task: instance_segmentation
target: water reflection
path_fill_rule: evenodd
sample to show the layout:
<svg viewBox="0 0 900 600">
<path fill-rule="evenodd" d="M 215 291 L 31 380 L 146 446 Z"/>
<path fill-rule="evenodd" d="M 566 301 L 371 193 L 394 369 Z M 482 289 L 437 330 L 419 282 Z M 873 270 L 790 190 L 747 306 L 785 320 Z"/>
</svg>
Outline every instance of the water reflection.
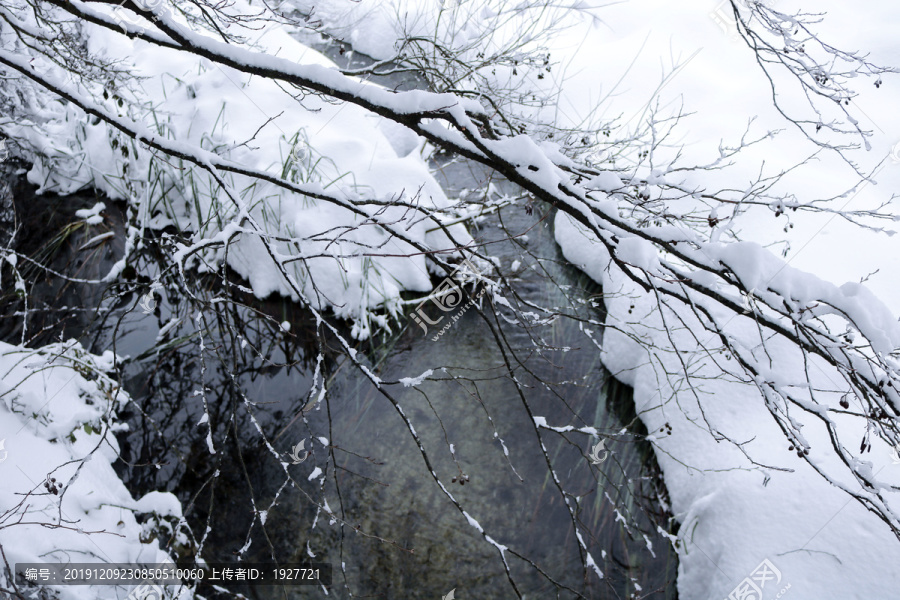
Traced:
<svg viewBox="0 0 900 600">
<path fill-rule="evenodd" d="M 336 566 L 331 597 L 438 598 L 455 588 L 459 598 L 529 597 L 674 598 L 675 557 L 655 526 L 668 526 L 658 495 L 664 493 L 631 408 L 629 390 L 611 381 L 599 361 L 601 290 L 563 260 L 553 240 L 548 206 L 506 208 L 476 224 L 472 233 L 510 278 L 503 295 L 522 312 L 531 303 L 570 315 L 522 327 L 511 310 L 484 300 L 480 312 L 469 309 L 435 342 L 412 322 L 394 323 L 394 334 L 356 346 L 371 371 L 386 382 L 433 372 L 420 386 L 385 385 L 380 389 L 352 365 L 333 336 L 307 312 L 279 298 L 260 301 L 238 288 L 223 289 L 215 275 L 193 277 L 188 295 L 174 285 L 166 289 L 153 313 L 146 315 L 137 307 L 139 296 L 164 265 L 149 251 L 115 285 L 86 285 L 33 275 L 32 298 L 40 298 L 29 326 L 36 342 L 63 334 L 92 342 L 95 352 L 111 348 L 128 359 L 123 367 L 124 383 L 136 401 L 125 414 L 132 430 L 120 437 L 123 458 L 117 469 L 135 495 L 162 488 L 178 494 L 196 540 L 180 550 L 187 556 L 199 552 L 207 561 L 324 561 Z M 45 259 L 61 271 L 99 279 L 121 254 L 125 215 L 109 200 L 105 228 L 116 233 L 107 243 L 87 251 L 78 249 L 99 231 L 83 227 L 71 230 L 49 249 L 38 235 L 27 236 L 18 250 Z M 95 197 L 33 198 L 27 186 L 16 183 L 17 202 L 27 206 L 32 233 L 40 223 L 51 236 L 65 228 L 75 210 L 93 205 Z M 465 162 L 444 161 L 438 171 L 448 191 L 488 189 L 487 175 Z M 606 435 L 610 457 L 597 468 L 586 458 L 594 438 L 535 427 L 537 416 L 553 427 L 594 427 Z M 241 590 L 251 599 L 325 597 L 323 589 L 258 587 Z M 20 332 L 12 301 L 5 312 L 3 338 L 15 341 Z M 311 454 L 305 462 L 292 466 L 286 454 L 303 439 Z M 585 568 L 584 547 L 591 553 L 604 578 Z M 515 188 L 494 180 L 492 189 L 515 197 Z M 435 475 L 471 518 L 467 519 L 435 481 Z M 396 407 L 412 423 L 422 450 Z M 210 599 L 219 596 L 213 589 L 202 590 Z"/>
</svg>

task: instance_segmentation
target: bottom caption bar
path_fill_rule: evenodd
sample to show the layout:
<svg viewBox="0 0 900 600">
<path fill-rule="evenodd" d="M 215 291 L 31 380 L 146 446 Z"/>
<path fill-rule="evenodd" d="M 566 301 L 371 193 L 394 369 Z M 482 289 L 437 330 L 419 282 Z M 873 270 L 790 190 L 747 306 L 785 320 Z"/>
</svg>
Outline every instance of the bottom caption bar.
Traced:
<svg viewBox="0 0 900 600">
<path fill-rule="evenodd" d="M 104 563 L 16 563 L 15 568 L 17 579 L 22 582 L 44 585 L 174 585 L 206 582 L 217 585 L 332 585 L 332 567 L 326 563 L 280 564 L 256 563 L 208 563 L 202 566 L 183 566 L 170 563 L 148 564 Z"/>
</svg>

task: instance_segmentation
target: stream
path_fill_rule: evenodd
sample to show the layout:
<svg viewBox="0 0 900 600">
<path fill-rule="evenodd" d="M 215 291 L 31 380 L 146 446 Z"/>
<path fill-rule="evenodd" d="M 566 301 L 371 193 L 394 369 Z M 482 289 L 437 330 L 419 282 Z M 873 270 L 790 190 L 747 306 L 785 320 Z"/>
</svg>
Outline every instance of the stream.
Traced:
<svg viewBox="0 0 900 600">
<path fill-rule="evenodd" d="M 519 301 L 554 307 L 573 316 L 522 327 L 487 300 L 461 314 L 439 338 L 405 318 L 391 322 L 392 331 L 358 345 L 359 356 L 385 382 L 433 371 L 428 381 L 411 387 L 391 386 L 390 393 L 415 428 L 434 471 L 448 491 L 495 542 L 509 549 L 502 555 L 452 503 L 426 467 L 423 456 L 398 411 L 347 358 L 334 339 L 320 333 L 312 313 L 281 298 L 259 299 L 232 289 L 233 304 L 209 303 L 198 321 L 194 301 L 168 288 L 152 311 L 140 310 L 136 289 L 147 285 L 162 266 L 150 249 L 115 282 L 102 285 L 67 282 L 29 267 L 22 270 L 31 284 L 27 310 L 7 289 L 0 306 L 0 338 L 20 344 L 25 319 L 29 346 L 75 337 L 96 354 L 111 348 L 122 358 L 121 381 L 134 400 L 119 416 L 131 429 L 118 435 L 123 458 L 114 466 L 135 497 L 153 490 L 171 490 L 180 500 L 194 539 L 173 549 L 183 558 L 201 553 L 208 562 L 323 562 L 333 565 L 332 587 L 244 587 L 247 598 L 441 598 L 453 589 L 458 599 L 516 598 L 510 579 L 525 598 L 676 598 L 677 557 L 657 527 L 671 530 L 664 485 L 640 421 L 635 416 L 630 389 L 612 379 L 599 360 L 600 351 L 583 331 L 585 319 L 603 319 L 602 290 L 563 259 L 554 240 L 551 207 L 518 203 L 470 224 L 470 233 L 502 266 Z M 6 164 L 0 174 L 0 241 L 7 243 L 14 224 L 20 227 L 12 246 L 57 271 L 83 279 L 101 278 L 124 252 L 125 205 L 87 192 L 71 196 L 37 195 L 16 164 Z M 466 161 L 438 154 L 431 166 L 448 196 L 492 190 L 513 197 L 522 192 Z M 535 428 L 535 416 L 555 427 L 594 427 L 605 436 L 604 460 L 596 466 L 588 459 L 594 437 Z M 193 274 L 191 292 L 206 300 L 224 294 L 216 278 Z M 105 202 L 104 222 L 90 227 L 74 217 L 74 211 Z M 285 458 L 301 440 L 310 456 L 298 465 Z M 605 576 L 586 570 L 578 535 Z M 325 379 L 326 396 L 309 398 L 318 368 Z M 86 248 L 84 243 L 107 231 L 113 234 Z M 228 597 L 204 586 L 206 598 Z"/>
</svg>

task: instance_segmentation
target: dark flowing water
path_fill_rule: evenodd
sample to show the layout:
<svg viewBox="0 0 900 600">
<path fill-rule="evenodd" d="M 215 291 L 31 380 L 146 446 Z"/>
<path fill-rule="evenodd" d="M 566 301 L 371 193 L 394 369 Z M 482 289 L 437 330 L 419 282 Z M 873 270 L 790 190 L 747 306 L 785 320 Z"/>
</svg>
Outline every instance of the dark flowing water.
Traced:
<svg viewBox="0 0 900 600">
<path fill-rule="evenodd" d="M 27 309 L 12 291 L 4 289 L 0 337 L 19 344 L 25 321 L 27 341 L 34 346 L 62 336 L 78 338 L 96 353 L 111 348 L 124 357 L 123 382 L 135 401 L 122 416 L 132 429 L 119 437 L 123 455 L 116 467 L 135 497 L 155 489 L 171 490 L 182 502 L 195 541 L 172 546 L 185 559 L 200 552 L 207 561 L 299 562 L 314 559 L 334 565 L 334 582 L 327 597 L 440 598 L 453 589 L 457 598 L 515 598 L 503 559 L 518 590 L 526 598 L 675 598 L 676 556 L 656 527 L 673 528 L 665 513 L 665 494 L 649 444 L 640 441 L 642 426 L 634 415 L 630 390 L 612 380 L 599 361 L 600 328 L 586 322 L 602 320 L 602 290 L 562 259 L 554 240 L 549 206 L 519 204 L 470 225 L 471 233 L 511 279 L 503 294 L 519 307 L 532 303 L 571 315 L 527 328 L 511 321 L 512 312 L 482 300 L 483 315 L 470 308 L 435 342 L 411 321 L 391 322 L 392 332 L 356 346 L 369 368 L 386 382 L 432 370 L 431 380 L 414 387 L 392 386 L 386 388 L 415 428 L 434 470 L 448 491 L 493 540 L 509 549 L 502 555 L 468 522 L 435 481 L 397 408 L 349 361 L 333 338 L 318 329 L 310 312 L 277 297 L 263 301 L 222 287 L 214 277 L 191 276 L 191 296 L 169 288 L 150 315 L 139 310 L 137 299 L 165 263 L 148 250 L 113 283 L 100 285 L 65 281 L 29 266 L 21 269 L 32 285 Z M 87 193 L 67 197 L 41 196 L 7 165 L 4 179 L 9 187 L 0 236 L 19 226 L 13 246 L 21 253 L 79 279 L 99 279 L 122 254 L 126 215 L 122 206 Z M 476 196 L 488 187 L 489 174 L 469 163 L 438 156 L 434 173 L 451 197 L 463 189 Z M 595 427 L 606 436 L 607 460 L 595 467 L 587 457 L 594 439 L 579 433 L 562 434 L 534 427 L 538 415 L 553 427 Z M 325 597 L 323 587 L 243 588 L 254 599 Z M 75 225 L 74 211 L 101 200 L 107 203 L 106 222 L 97 226 Z M 605 575 L 603 580 L 585 568 L 576 530 Z M 301 464 L 284 466 L 287 454 L 301 440 L 312 454 Z M 328 391 L 319 403 L 309 395 L 319 368 Z M 495 190 L 513 197 L 521 192 L 504 181 L 492 181 Z M 87 249 L 82 244 L 108 230 L 114 235 Z M 287 334 L 277 326 L 284 320 L 292 325 Z"/>
<path fill-rule="evenodd" d="M 130 359 L 124 367 L 125 385 L 136 401 L 124 414 L 133 431 L 121 437 L 123 460 L 116 466 L 136 496 L 156 488 L 176 492 L 197 539 L 210 527 L 201 552 L 207 560 L 303 561 L 312 553 L 335 567 L 334 597 L 438 598 L 455 588 L 457 598 L 514 598 L 497 549 L 485 541 L 434 482 L 413 439 L 394 407 L 339 353 L 325 348 L 326 400 L 304 413 L 315 367 L 316 333 L 310 314 L 280 299 L 251 300 L 228 319 L 211 311 L 201 337 L 183 312 L 184 299 L 169 295 L 151 315 L 134 309 L 135 294 L 116 298 L 117 287 L 68 283 L 34 273 L 28 329 L 35 344 L 63 335 L 79 338 L 98 352 L 111 347 Z M 674 598 L 675 558 L 653 521 L 667 526 L 658 495 L 662 493 L 649 447 L 634 438 L 641 430 L 631 411 L 630 391 L 610 379 L 577 320 L 564 318 L 528 331 L 493 315 L 484 302 L 492 327 L 470 309 L 436 342 L 412 324 L 373 344 L 359 345 L 372 369 L 385 381 L 434 369 L 436 381 L 390 390 L 419 434 L 435 471 L 461 505 L 493 539 L 534 564 L 505 553 L 516 587 L 527 597 L 575 597 L 567 588 L 593 598 L 651 597 Z M 502 211 L 471 230 L 505 269 L 519 260 L 512 284 L 521 301 L 569 309 L 581 318 L 602 318 L 598 287 L 563 261 L 555 245 L 546 207 L 535 206 L 532 216 L 520 207 Z M 122 251 L 123 216 L 109 200 L 105 225 L 72 229 L 73 212 L 98 200 L 91 195 L 34 197 L 32 188 L 12 177 L 21 229 L 19 251 L 44 258 L 53 268 L 86 279 L 101 277 Z M 586 457 L 593 440 L 583 435 L 534 430 L 533 416 L 543 416 L 551 426 L 592 426 L 614 436 L 605 444 L 612 454 L 597 470 Z M 284 468 L 262 442 L 250 414 L 281 453 L 305 438 L 311 458 L 287 469 L 296 484 L 288 486 Z M 448 161 L 437 172 L 448 189 L 485 186 L 484 175 L 465 163 Z M 576 515 L 578 530 L 607 579 L 585 572 L 570 513 L 549 469 L 541 443 Z M 8 309 L 2 322 L 4 340 L 18 342 L 22 318 Z M 209 454 L 203 404 L 196 392 L 204 387 L 217 454 Z M 251 598 L 285 598 L 285 589 L 247 588 Z M 287 588 L 287 597 L 326 597 L 320 588 Z M 116 234 L 98 247 L 79 250 L 83 243 L 107 229 Z M 259 313 L 292 323 L 291 334 L 284 335 Z M 158 330 L 174 316 L 183 318 L 167 337 L 157 341 Z M 343 528 L 315 506 L 325 504 L 344 520 Z M 197 292 L 216 293 L 215 285 L 197 277 Z M 531 335 L 560 350 L 535 351 Z M 238 334 L 251 349 L 233 359 Z M 254 515 L 253 506 L 268 511 L 265 531 Z M 507 369 L 516 360 L 513 371 L 525 397 L 524 403 Z M 221 346 L 228 352 L 200 351 L 200 336 L 207 348 Z M 153 272 L 151 257 L 136 272 Z M 314 437 L 328 438 L 329 447 L 310 441 Z M 314 468 L 328 475 L 308 481 Z"/>
</svg>

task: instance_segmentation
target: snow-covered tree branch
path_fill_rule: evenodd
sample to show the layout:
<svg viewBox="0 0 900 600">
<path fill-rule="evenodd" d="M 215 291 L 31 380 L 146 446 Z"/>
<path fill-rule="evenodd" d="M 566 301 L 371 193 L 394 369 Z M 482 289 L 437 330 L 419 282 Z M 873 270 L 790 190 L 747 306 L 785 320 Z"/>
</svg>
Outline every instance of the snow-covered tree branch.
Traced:
<svg viewBox="0 0 900 600">
<path fill-rule="evenodd" d="M 238 366 L 244 323 L 222 305 L 247 309 L 235 294 L 261 299 L 277 293 L 311 311 L 317 367 L 301 417 L 324 400 L 330 389 L 320 368 L 332 349 L 395 409 L 434 484 L 500 561 L 511 591 L 524 597 L 511 556 L 559 590 L 590 597 L 480 521 L 446 484 L 428 436 L 419 433 L 398 391 L 453 381 L 479 400 L 483 374 L 452 374 L 453 364 L 430 364 L 423 371 L 387 377 L 359 346 L 408 325 L 435 336 L 420 297 L 472 308 L 501 353 L 504 373 L 539 442 L 538 458 L 567 515 L 586 578 L 605 579 L 580 515 L 582 496 L 567 488 L 544 441 L 558 436 L 576 448 L 602 434 L 596 428 L 549 425 L 528 397 L 530 388 L 556 385 L 528 359 L 566 351 L 545 339 L 542 327 L 559 319 L 573 324 L 590 349 L 607 353 L 614 343 L 642 357 L 658 379 L 658 395 L 637 413 L 668 410 L 671 399 L 690 424 L 745 457 L 741 467 L 769 476 L 807 467 L 872 513 L 900 540 L 899 483 L 880 477 L 870 451 L 900 445 L 900 323 L 862 283 L 836 285 L 791 266 L 785 257 L 742 236 L 741 225 L 749 213 L 770 213 L 787 230 L 806 214 L 836 217 L 879 233 L 896 220 L 887 199 L 876 209 L 847 209 L 843 201 L 874 176 L 859 168 L 850 153 L 869 135 L 853 113 L 851 81 L 867 76 L 879 86 L 892 69 L 831 45 L 815 33 L 816 16 L 783 12 L 760 2 L 731 3 L 740 34 L 770 83 L 776 111 L 813 143 L 809 162 L 833 152 L 854 167 L 860 182 L 825 199 L 783 189 L 788 170 L 761 170 L 751 182 L 719 184 L 742 152 L 751 151 L 778 132 L 755 132 L 752 122 L 740 140 L 711 149 L 709 161 L 690 165 L 676 140 L 687 114 L 666 112 L 653 98 L 638 125 L 597 114 L 578 125 L 555 120 L 554 108 L 565 66 L 553 62 L 543 37 L 564 31 L 578 18 L 597 19 L 602 9 L 582 4 L 457 2 L 418 20 L 396 15 L 400 27 L 393 55 L 340 69 L 293 39 L 321 30 L 340 36 L 303 3 L 124 2 L 73 0 L 17 0 L 0 8 L 0 129 L 42 191 L 71 193 L 89 186 L 127 204 L 128 218 L 122 256 L 93 283 L 121 282 L 122 294 L 178 291 L 189 300 L 161 330 L 155 351 L 197 342 L 200 356 Z M 519 295 L 513 281 L 521 270 L 494 259 L 491 241 L 466 229 L 489 215 L 501 219 L 502 243 L 517 244 L 538 271 L 548 259 L 526 249 L 529 231 L 552 223 L 565 258 L 602 285 L 604 317 L 578 312 L 589 301 L 559 284 L 562 300 L 541 302 Z M 752 392 L 799 461 L 790 463 L 748 444 L 755 436 L 723 422 L 718 413 L 730 401 L 715 390 L 723 380 Z M 257 421 L 258 406 L 231 372 L 229 416 L 213 418 L 205 380 L 199 382 L 205 423 L 222 423 L 225 438 L 238 437 L 235 414 L 247 414 L 288 485 L 302 490 L 266 428 Z M 433 150 L 482 170 L 488 179 L 480 193 L 449 198 L 417 158 Z M 345 529 L 402 548 L 402 543 L 354 524 L 351 516 L 329 506 L 323 495 L 304 494 L 316 511 Z M 17 268 L 37 261 L 9 246 L 3 251 L 26 301 L 29 295 Z M 337 498 L 345 502 L 336 473 L 340 463 L 329 434 L 316 450 L 328 452 Z M 394 90 L 385 83 L 414 73 L 426 89 Z M 165 258 L 128 280 L 149 246 Z M 290 334 L 290 323 L 262 317 L 279 340 Z M 510 210 L 529 219 L 525 230 L 503 223 Z M 518 185 L 516 194 L 497 193 L 492 180 Z M 266 510 L 252 497 L 254 525 L 276 502 Z M 191 282 L 210 275 L 212 292 Z M 25 345 L 28 317 L 22 317 L 21 340 Z M 478 14 L 488 20 L 484 28 L 471 24 Z M 782 85 L 801 89 L 783 99 Z M 218 453 L 210 424 L 209 453 Z M 435 290 L 430 274 L 445 278 Z"/>
</svg>

